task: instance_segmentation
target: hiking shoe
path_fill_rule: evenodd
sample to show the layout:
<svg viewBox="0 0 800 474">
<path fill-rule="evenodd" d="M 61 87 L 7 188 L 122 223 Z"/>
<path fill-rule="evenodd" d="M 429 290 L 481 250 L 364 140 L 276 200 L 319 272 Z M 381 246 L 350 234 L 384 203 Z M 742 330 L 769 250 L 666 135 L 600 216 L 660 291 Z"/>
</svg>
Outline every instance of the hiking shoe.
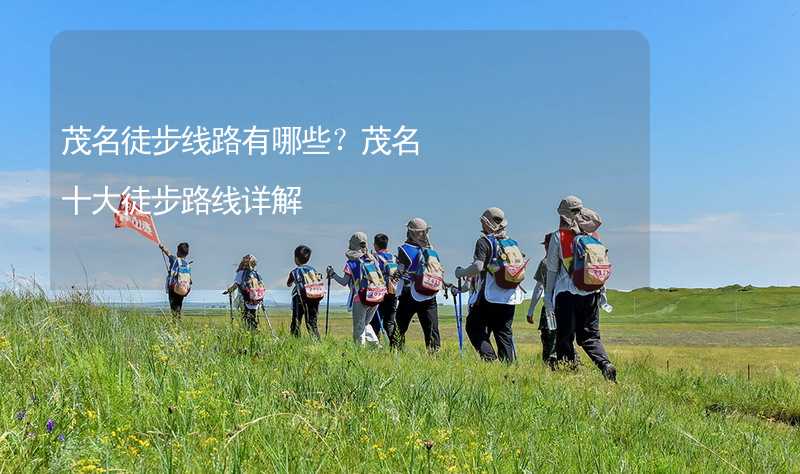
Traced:
<svg viewBox="0 0 800 474">
<path fill-rule="evenodd" d="M 617 383 L 617 370 L 613 365 L 609 363 L 602 370 L 603 377 L 610 382 Z"/>
</svg>

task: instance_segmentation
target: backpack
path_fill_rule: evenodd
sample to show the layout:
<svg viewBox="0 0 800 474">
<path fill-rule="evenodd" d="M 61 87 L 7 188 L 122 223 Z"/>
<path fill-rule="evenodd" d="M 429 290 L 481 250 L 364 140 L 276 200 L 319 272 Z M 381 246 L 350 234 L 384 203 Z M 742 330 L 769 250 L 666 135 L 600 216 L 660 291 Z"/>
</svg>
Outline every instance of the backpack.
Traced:
<svg viewBox="0 0 800 474">
<path fill-rule="evenodd" d="M 191 274 L 191 269 L 190 265 L 185 258 L 176 257 L 170 269 L 169 289 L 176 295 L 186 297 L 191 290 L 192 281 Z"/>
<path fill-rule="evenodd" d="M 382 273 L 373 261 L 365 259 L 347 262 L 350 265 L 352 277 L 355 283 L 354 288 L 357 292 L 361 303 L 367 306 L 374 306 L 380 304 L 384 299 L 387 292 L 387 285 Z"/>
<path fill-rule="evenodd" d="M 416 292 L 426 296 L 433 296 L 443 288 L 444 270 L 441 264 L 438 253 L 434 250 L 430 248 L 421 248 L 417 256 L 417 262 L 414 283 Z"/>
<path fill-rule="evenodd" d="M 396 293 L 396 289 L 395 285 L 391 284 L 391 279 L 397 275 L 398 271 L 398 265 L 395 256 L 387 252 L 375 252 L 379 267 L 387 284 L 387 293 L 393 295 Z"/>
<path fill-rule="evenodd" d="M 514 289 L 520 286 L 525 277 L 525 271 L 530 259 L 526 260 L 516 241 L 510 238 L 502 239 L 498 239 L 493 236 L 485 236 L 492 246 L 492 257 L 486 270 L 493 275 L 495 282 L 500 288 L 507 289 Z"/>
<path fill-rule="evenodd" d="M 239 288 L 243 298 L 247 303 L 254 304 L 260 304 L 264 298 L 266 290 L 261 278 L 257 271 L 249 269 L 244 271 L 242 279 L 242 283 Z"/>
<path fill-rule="evenodd" d="M 294 279 L 301 297 L 306 300 L 317 301 L 323 299 L 326 292 L 323 281 L 323 275 L 315 270 L 314 268 L 308 265 L 302 265 L 295 270 Z"/>
<path fill-rule="evenodd" d="M 578 289 L 585 291 L 597 291 L 602 289 L 611 276 L 612 266 L 608 257 L 608 250 L 595 235 L 580 234 L 574 237 L 572 247 L 571 275 L 573 282 Z"/>
</svg>

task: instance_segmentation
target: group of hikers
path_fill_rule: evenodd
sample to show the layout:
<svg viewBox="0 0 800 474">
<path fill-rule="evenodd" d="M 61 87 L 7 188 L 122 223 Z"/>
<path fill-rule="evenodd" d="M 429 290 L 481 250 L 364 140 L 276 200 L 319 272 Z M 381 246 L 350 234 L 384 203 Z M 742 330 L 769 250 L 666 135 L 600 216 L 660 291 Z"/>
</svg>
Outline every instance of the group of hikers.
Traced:
<svg viewBox="0 0 800 474">
<path fill-rule="evenodd" d="M 311 337 L 319 339 L 318 317 L 320 303 L 330 291 L 331 280 L 350 289 L 348 305 L 352 315 L 352 338 L 359 345 L 379 345 L 381 332 L 385 334 L 391 348 L 401 350 L 412 319 L 415 315 L 422 329 L 426 347 L 431 352 L 437 352 L 441 346 L 437 295 L 451 293 L 454 299 L 464 293 L 469 295 L 465 330 L 470 342 L 483 360 L 513 362 L 516 358 L 512 327 L 516 306 L 523 302 L 525 291 L 522 287 L 529 261 L 516 240 L 509 237 L 507 220 L 502 209 L 494 207 L 485 210 L 480 218 L 481 232 L 476 242 L 471 264 L 454 268 L 457 283 L 445 283 L 445 273 L 438 254 L 429 240 L 430 227 L 423 218 L 414 217 L 406 225 L 406 239 L 394 255 L 389 248 L 389 237 L 383 233 L 374 236 L 371 250 L 365 232 L 356 232 L 350 238 L 341 275 L 329 265 L 323 275 L 310 264 L 312 249 L 303 244 L 294 249 L 295 268 L 289 273 L 286 283 L 291 288 L 292 308 L 291 334 L 300 337 L 303 320 Z M 573 343 L 580 345 L 606 379 L 616 382 L 616 371 L 600 338 L 599 310 L 613 310 L 607 301 L 605 286 L 611 272 L 607 248 L 600 242 L 597 232 L 602 223 L 600 216 L 575 196 L 566 196 L 558 205 L 558 229 L 544 236 L 545 257 L 539 263 L 534 275 L 535 284 L 526 320 L 533 325 L 537 322 L 535 310 L 539 299 L 544 299 L 538 322 L 542 345 L 542 358 L 552 369 L 562 364 L 573 367 L 580 363 Z M 257 258 L 249 254 L 243 257 L 237 269 L 233 284 L 223 292 L 230 297 L 238 291 L 244 323 L 253 330 L 258 326 L 257 310 L 262 306 L 266 289 L 256 268 Z M 188 243 L 182 242 L 173 255 L 161 244 L 161 251 L 169 258 L 166 288 L 172 313 L 179 317 L 184 299 L 192 286 Z M 460 304 L 456 304 L 457 318 L 460 323 Z"/>
</svg>

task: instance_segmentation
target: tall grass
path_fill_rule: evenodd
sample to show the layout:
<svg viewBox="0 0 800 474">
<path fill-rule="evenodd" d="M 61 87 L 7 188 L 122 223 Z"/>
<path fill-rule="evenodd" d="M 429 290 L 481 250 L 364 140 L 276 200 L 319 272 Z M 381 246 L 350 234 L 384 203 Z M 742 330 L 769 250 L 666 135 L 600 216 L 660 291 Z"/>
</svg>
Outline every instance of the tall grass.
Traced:
<svg viewBox="0 0 800 474">
<path fill-rule="evenodd" d="M 330 338 L 318 343 L 282 335 L 276 342 L 267 332 L 251 334 L 235 325 L 212 327 L 94 306 L 80 301 L 49 302 L 40 297 L 2 294 L 0 304 L 0 471 L 264 472 L 611 472 L 683 472 L 687 471 L 790 472 L 800 470 L 800 437 L 791 417 L 800 413 L 800 382 L 782 376 L 754 382 L 730 375 L 707 376 L 684 371 L 663 372 L 640 361 L 620 363 L 620 385 L 606 384 L 594 368 L 554 373 L 529 360 L 510 366 L 482 363 L 470 352 L 461 359 L 452 347 L 433 357 L 414 347 L 402 353 L 354 347 L 349 341 Z"/>
</svg>

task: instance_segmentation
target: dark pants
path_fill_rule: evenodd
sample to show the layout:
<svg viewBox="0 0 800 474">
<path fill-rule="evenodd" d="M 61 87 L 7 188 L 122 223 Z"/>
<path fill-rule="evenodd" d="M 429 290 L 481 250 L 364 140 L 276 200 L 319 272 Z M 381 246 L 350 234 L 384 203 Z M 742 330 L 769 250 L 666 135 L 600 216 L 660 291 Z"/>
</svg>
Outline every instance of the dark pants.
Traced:
<svg viewBox="0 0 800 474">
<path fill-rule="evenodd" d="M 396 330 L 396 325 L 397 299 L 396 295 L 387 294 L 384 299 L 379 305 L 376 313 L 370 323 L 375 333 L 380 337 L 381 331 L 381 326 L 384 331 L 391 346 L 393 344 L 394 334 Z"/>
<path fill-rule="evenodd" d="M 546 310 L 543 305 L 541 309 L 539 327 L 541 343 L 542 343 L 542 360 L 546 363 L 552 365 L 556 362 L 557 358 L 556 344 L 557 338 L 557 330 L 549 328 L 546 315 Z"/>
<path fill-rule="evenodd" d="M 438 351 L 440 347 L 440 335 L 438 325 L 438 307 L 435 297 L 425 301 L 420 302 L 413 299 L 408 289 L 400 295 L 396 316 L 396 327 L 391 345 L 396 348 L 402 348 L 405 343 L 405 335 L 409 327 L 412 318 L 416 314 L 423 331 L 426 346 L 430 352 Z"/>
<path fill-rule="evenodd" d="M 258 325 L 257 309 L 250 309 L 245 306 L 242 316 L 245 323 L 248 329 L 255 330 L 257 329 Z"/>
<path fill-rule="evenodd" d="M 182 304 L 185 296 L 177 295 L 170 289 L 168 292 L 168 296 L 170 308 L 173 317 L 180 318 L 182 310 Z"/>
<path fill-rule="evenodd" d="M 307 330 L 313 338 L 320 339 L 318 328 L 318 315 L 320 300 L 307 300 L 298 295 L 294 295 L 292 301 L 292 319 L 290 329 L 292 335 L 299 337 L 302 334 L 300 328 L 304 317 Z"/>
<path fill-rule="evenodd" d="M 589 357 L 601 370 L 610 363 L 607 353 L 601 341 L 599 330 L 599 293 L 582 296 L 563 292 L 556 297 L 555 306 L 555 312 L 557 324 L 557 337 L 556 348 L 558 360 L 575 364 L 577 360 L 573 340 L 582 347 Z"/>
<path fill-rule="evenodd" d="M 467 315 L 465 328 L 470 341 L 483 360 L 492 361 L 499 359 L 505 362 L 513 362 L 515 358 L 515 351 L 512 332 L 512 326 L 516 305 L 492 303 L 487 301 L 481 292 L 477 302 L 471 306 Z M 493 335 L 497 346 L 497 353 L 496 353 L 489 338 Z"/>
</svg>

